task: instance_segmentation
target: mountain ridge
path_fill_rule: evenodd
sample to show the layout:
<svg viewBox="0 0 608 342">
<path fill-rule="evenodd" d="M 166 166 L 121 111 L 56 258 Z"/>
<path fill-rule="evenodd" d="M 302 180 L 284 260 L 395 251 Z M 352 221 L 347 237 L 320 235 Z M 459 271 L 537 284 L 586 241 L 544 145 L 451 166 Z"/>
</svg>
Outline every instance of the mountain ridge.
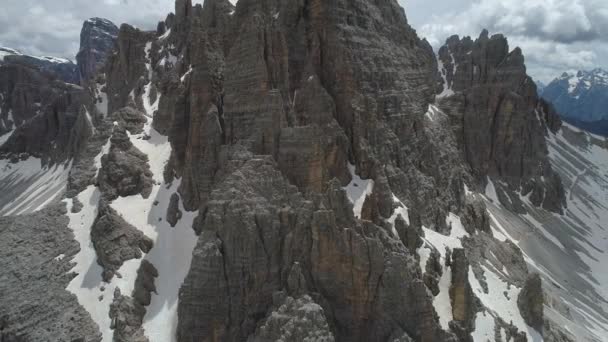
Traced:
<svg viewBox="0 0 608 342">
<path fill-rule="evenodd" d="M 31 255 L 60 270 L 57 278 L 23 282 L 19 276 L 0 288 L 10 295 L 0 302 L 12 308 L 2 320 L 2 337 L 11 342 L 36 339 L 42 327 L 51 335 L 86 341 L 388 341 L 556 341 L 597 340 L 608 328 L 602 275 L 586 272 L 599 266 L 574 251 L 585 251 L 591 260 L 602 260 L 584 240 L 602 241 L 601 220 L 594 221 L 588 209 L 600 218 L 608 212 L 597 199 L 606 180 L 601 171 L 605 143 L 563 124 L 552 106 L 537 96 L 537 88 L 526 72 L 522 50 L 510 50 L 506 38 L 483 31 L 478 39 L 451 37 L 437 54 L 408 26 L 404 11 L 394 0 L 340 2 L 255 0 L 207 0 L 201 7 L 188 0 L 176 0 L 174 12 L 149 33 L 123 23 L 112 49 L 82 64 L 97 71 L 78 87 L 75 110 L 42 110 L 38 117 L 51 124 L 58 117 L 76 118 L 66 126 L 72 145 L 50 136 L 43 146 L 71 147 L 65 155 L 31 149 L 41 141 L 6 142 L 10 157 L 0 170 L 11 179 L 2 190 L 23 184 L 38 157 L 66 166 L 52 182 L 62 192 L 44 203 L 30 203 L 45 188 L 36 183 L 1 209 L 24 215 L 0 218 L 0 241 L 8 241 L 3 259 Z M 51 322 L 42 307 L 25 307 L 21 299 L 48 283 L 66 299 L 59 309 L 71 312 Z M 12 222 L 21 218 L 28 227 L 41 220 L 62 234 L 35 239 L 37 250 L 14 246 Z M 2 111 L 18 115 L 13 87 L 2 87 Z M 585 274 L 556 269 L 553 257 Z M 7 84 L 25 83 L 0 67 Z M 38 125 L 20 126 L 25 135 L 35 136 Z M 40 271 L 20 262 L 23 276 Z M 585 184 L 599 184 L 597 192 Z M 594 285 L 585 278 L 599 277 Z"/>
<path fill-rule="evenodd" d="M 542 93 L 542 97 L 554 104 L 564 118 L 576 125 L 588 128 L 593 127 L 595 122 L 599 123 L 600 127 L 595 127 L 594 131 L 603 135 L 607 135 L 608 131 L 601 129 L 601 121 L 608 120 L 608 111 L 606 110 L 608 103 L 608 72 L 600 68 L 589 71 L 579 71 L 576 73 L 564 73 L 546 86 Z"/>
</svg>

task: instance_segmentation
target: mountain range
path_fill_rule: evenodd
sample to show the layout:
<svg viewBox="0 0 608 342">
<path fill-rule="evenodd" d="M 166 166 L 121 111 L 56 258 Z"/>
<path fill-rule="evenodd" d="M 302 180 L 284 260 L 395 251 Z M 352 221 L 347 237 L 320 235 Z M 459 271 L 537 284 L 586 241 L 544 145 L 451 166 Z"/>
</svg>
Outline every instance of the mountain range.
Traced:
<svg viewBox="0 0 608 342">
<path fill-rule="evenodd" d="M 562 74 L 561 77 L 555 79 L 542 90 L 542 97 L 553 104 L 560 113 L 563 119 L 574 125 L 604 136 L 608 136 L 608 72 L 600 68 L 589 71 L 580 71 L 575 74 L 569 73 Z"/>
<path fill-rule="evenodd" d="M 175 9 L 152 32 L 94 17 L 83 24 L 75 75 L 69 82 L 51 69 L 5 57 L 0 67 L 0 307 L 0 341 L 124 341 L 128 342 L 217 341 L 295 341 L 552 342 L 605 341 L 608 334 L 608 278 L 605 271 L 608 247 L 608 141 L 562 121 L 554 105 L 539 96 L 537 85 L 526 73 L 524 50 L 509 47 L 507 37 L 484 30 L 477 38 L 452 36 L 437 52 L 408 25 L 405 12 L 395 0 L 347 1 L 206 0 L 203 5 L 176 0 Z"/>
</svg>

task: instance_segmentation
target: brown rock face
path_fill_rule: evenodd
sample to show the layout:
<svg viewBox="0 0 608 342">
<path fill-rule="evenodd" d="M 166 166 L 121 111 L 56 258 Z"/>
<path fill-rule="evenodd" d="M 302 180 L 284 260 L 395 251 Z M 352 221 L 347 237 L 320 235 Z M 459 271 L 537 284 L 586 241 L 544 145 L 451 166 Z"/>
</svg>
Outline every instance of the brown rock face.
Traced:
<svg viewBox="0 0 608 342">
<path fill-rule="evenodd" d="M 485 30 L 475 42 L 468 37 L 460 39 L 456 36 L 451 37 L 439 52 L 439 59 L 442 64 L 446 80 L 442 87 L 451 89 L 455 94 L 439 101 L 440 105 L 451 117 L 457 137 L 467 161 L 480 181 L 484 181 L 485 176 L 508 183 L 505 190 L 520 193 L 524 196 L 530 194 L 534 204 L 553 211 L 561 212 L 564 202 L 564 194 L 559 177 L 552 171 L 547 155 L 547 148 L 544 136 L 547 128 L 555 131 L 561 124 L 554 111 L 543 101 L 538 98 L 534 82 L 526 73 L 522 51 L 518 48 L 510 52 L 507 40 L 501 35 L 489 36 Z"/>
<path fill-rule="evenodd" d="M 240 0 L 235 8 L 226 0 L 207 0 L 203 6 L 193 6 L 189 0 L 177 0 L 175 12 L 158 29 L 159 37 L 123 25 L 118 40 L 118 50 L 107 63 L 110 110 L 119 123 L 107 161 L 132 147 L 119 149 L 127 130 L 139 130 L 144 120 L 119 108 L 143 109 L 156 102 L 159 108 L 153 115 L 153 127 L 168 138 L 173 151 L 164 173 L 166 183 L 179 180 L 178 194 L 173 194 L 166 218 L 172 226 L 178 221 L 180 208 L 200 212 L 192 227 L 199 235 L 188 274 L 179 292 L 177 339 L 181 341 L 258 341 L 285 336 L 309 336 L 302 329 L 309 323 L 315 336 L 328 341 L 454 341 L 465 338 L 471 330 L 475 305 L 468 281 L 469 264 L 462 251 L 455 251 L 452 276 L 455 323 L 449 332 L 441 330 L 432 300 L 442 270 L 438 253 L 432 254 L 424 280 L 415 251 L 421 246 L 422 225 L 447 233 L 446 216 L 448 211 L 465 214 L 463 222 L 482 232 L 490 231 L 483 205 L 465 202 L 464 182 L 475 179 L 458 146 L 474 148 L 453 130 L 456 119 L 443 115 L 434 122 L 425 116 L 434 97 L 437 65 L 429 45 L 418 39 L 395 0 L 363 1 Z M 375 181 L 365 196 L 360 220 L 355 218 L 353 205 L 343 187 L 351 181 L 351 168 L 361 178 Z M 139 163 L 116 163 L 124 179 L 149 178 Z M 103 169 L 99 180 L 105 193 L 118 195 L 116 181 L 105 182 Z M 472 169 L 499 170 L 499 164 L 487 157 Z M 404 217 L 389 221 L 398 206 L 408 206 L 410 225 Z M 299 320 L 302 307 L 314 308 L 309 322 Z M 503 174 L 528 180 L 529 173 L 511 174 L 511 168 Z M 524 120 L 518 124 L 543 127 L 543 123 Z M 142 192 L 146 187 L 129 187 L 129 194 Z M 499 115 L 518 117 L 516 110 L 507 110 Z M 532 180 L 549 173 L 530 173 Z M 510 70 L 519 71 L 516 57 Z M 508 149 L 502 141 L 495 150 Z M 539 152 L 530 147 L 530 159 Z M 134 171 L 121 166 L 134 165 Z"/>
<path fill-rule="evenodd" d="M 129 101 L 131 91 L 139 86 L 143 85 L 144 79 L 149 76 L 145 73 L 146 67 L 146 57 L 145 49 L 147 40 L 152 39 L 153 35 L 149 33 L 143 32 L 124 23 L 120 28 L 117 43 L 117 53 L 109 56 L 106 66 L 108 105 L 108 113 L 112 113 L 121 108 L 126 107 Z"/>
<path fill-rule="evenodd" d="M 464 249 L 454 249 L 451 256 L 451 262 L 452 276 L 450 290 L 450 297 L 452 305 L 452 310 L 453 316 L 452 329 L 456 331 L 461 340 L 472 340 L 468 335 L 475 329 L 474 325 L 477 308 L 476 300 L 468 280 L 469 268 L 469 264 Z"/>
<path fill-rule="evenodd" d="M 117 109 L 132 102 L 139 107 L 142 79 L 151 81 L 160 98 L 153 126 L 168 136 L 174 151 L 165 173 L 166 180 L 181 179 L 179 194 L 186 210 L 200 210 L 194 227 L 200 234 L 190 271 L 180 292 L 178 336 L 179 341 L 247 340 L 269 327 L 263 320 L 272 311 L 276 294 L 288 288 L 291 296 L 309 295 L 324 310 L 332 335 L 337 341 L 389 340 L 450 341 L 454 337 L 440 329 L 428 290 L 422 281 L 415 257 L 397 238 L 387 234 L 384 220 L 393 214 L 393 194 L 417 193 L 409 205 L 420 206 L 421 218 L 431 226 L 444 224 L 448 203 L 458 204 L 458 171 L 446 178 L 439 171 L 440 158 L 428 160 L 435 146 L 424 128 L 423 117 L 434 90 L 433 77 L 435 68 L 430 47 L 419 40 L 407 24 L 403 12 L 394 1 L 341 3 L 253 1 L 241 0 L 232 16 L 233 7 L 226 0 L 206 1 L 204 7 L 192 7 L 190 1 L 176 1 L 176 15 L 168 17 L 160 32 L 172 32 L 153 43 L 146 43 L 145 34 L 123 27 L 118 40 L 119 50 L 111 60 L 108 86 L 115 102 L 110 107 Z M 378 184 L 366 208 L 370 222 L 359 223 L 341 186 L 349 182 L 348 162 L 354 162 L 363 178 L 375 178 Z M 146 75 L 138 71 L 123 77 L 122 84 L 117 79 L 132 64 L 136 69 L 148 63 L 142 52 L 147 45 L 153 73 Z M 161 59 L 180 55 L 174 66 L 161 65 Z M 408 247 L 420 246 L 420 238 L 410 233 Z M 435 186 L 448 188 L 438 200 Z M 133 101 L 124 93 L 135 88 Z M 291 270 L 298 263 L 299 272 Z"/>
<path fill-rule="evenodd" d="M 431 301 L 423 282 L 416 285 L 410 280 L 419 277 L 415 260 L 400 243 L 386 235 L 385 231 L 369 222 L 362 226 L 353 219 L 351 207 L 338 183 L 334 181 L 318 206 L 304 199 L 276 168 L 270 157 L 259 159 L 240 154 L 239 160 L 232 159 L 229 164 L 235 168 L 210 196 L 190 272 L 181 290 L 178 334 L 179 340 L 199 339 L 204 341 L 243 340 L 257 329 L 257 317 L 265 315 L 272 305 L 274 293 L 287 286 L 294 291 L 309 291 L 320 296 L 319 302 L 335 326 L 335 338 L 346 341 L 385 340 L 399 328 L 388 321 L 396 321 L 405 326 L 409 334 L 425 341 L 442 341 L 445 335 L 438 327 Z M 296 283 L 291 265 L 300 264 Z"/>
</svg>

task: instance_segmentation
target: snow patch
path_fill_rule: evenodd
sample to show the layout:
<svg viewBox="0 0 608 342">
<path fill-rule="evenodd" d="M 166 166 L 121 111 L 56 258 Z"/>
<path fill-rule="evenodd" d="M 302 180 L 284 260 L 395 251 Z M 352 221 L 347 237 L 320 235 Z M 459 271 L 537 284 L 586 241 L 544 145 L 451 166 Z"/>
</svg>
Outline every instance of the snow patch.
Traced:
<svg viewBox="0 0 608 342">
<path fill-rule="evenodd" d="M 198 238 L 192 228 L 192 222 L 199 212 L 186 212 L 180 200 L 180 209 L 184 215 L 173 229 L 164 217 L 169 204 L 171 195 L 177 192 L 180 183 L 179 179 L 170 186 L 155 186 L 152 194 L 148 199 L 144 199 L 140 196 L 129 198 L 124 201 L 115 201 L 112 206 L 116 209 L 120 209 L 119 213 L 130 223 L 142 231 L 154 241 L 154 246 L 145 258 L 157 268 L 159 275 L 155 280 L 156 292 L 152 294 L 151 304 L 146 308 L 146 313 L 143 324 L 146 336 L 153 342 L 175 342 L 178 318 L 177 311 L 179 290 L 190 269 L 192 254 Z M 155 206 L 153 201 L 158 201 Z"/>
<path fill-rule="evenodd" d="M 187 76 L 191 74 L 193 70 L 192 64 L 191 66 L 190 64 L 189 68 L 184 75 L 182 75 L 180 79 L 182 83 L 185 82 Z"/>
<path fill-rule="evenodd" d="M 398 197 L 393 194 L 392 193 L 392 198 L 394 203 L 398 205 L 397 206 L 393 212 L 391 216 L 387 221 L 391 224 L 392 228 L 392 231 L 395 237 L 399 237 L 397 232 L 395 228 L 395 222 L 398 216 L 401 216 L 409 226 L 410 222 L 408 209 Z"/>
<path fill-rule="evenodd" d="M 484 311 L 477 313 L 475 321 L 475 329 L 471 335 L 473 337 L 473 341 L 494 341 L 495 337 L 495 322 L 494 317 Z M 506 341 L 506 338 L 502 340 L 502 341 Z"/>
<path fill-rule="evenodd" d="M 105 84 L 97 84 L 96 91 L 96 97 L 97 97 L 95 105 L 99 113 L 104 117 L 108 115 L 108 99 L 107 95 L 102 89 L 104 88 Z"/>
<path fill-rule="evenodd" d="M 438 69 L 443 81 L 443 89 L 441 93 L 437 95 L 437 98 L 443 98 L 451 96 L 455 94 L 450 85 L 447 79 L 447 70 L 444 65 L 442 60 L 438 58 L 437 60 L 438 62 Z"/>
<path fill-rule="evenodd" d="M 99 175 L 99 170 L 101 169 L 102 165 L 102 164 L 101 160 L 104 155 L 108 154 L 111 146 L 111 142 L 109 137 L 108 139 L 102 148 L 101 153 L 98 154 L 94 159 L 94 164 L 97 170 L 95 178 Z"/>
<path fill-rule="evenodd" d="M 520 331 L 526 333 L 529 341 L 533 342 L 542 341 L 542 338 L 538 332 L 526 324 L 519 311 L 517 303 L 517 299 L 521 289 L 504 281 L 496 274 L 486 267 L 482 266 L 488 287 L 488 292 L 486 293 L 470 268 L 468 274 L 469 282 L 474 293 L 488 310 L 494 314 L 502 318 L 505 322 L 513 324 Z"/>
<path fill-rule="evenodd" d="M 498 205 L 500 204 L 494 183 L 492 181 L 488 176 L 487 178 L 487 184 L 485 190 L 485 196 L 495 204 Z"/>
<path fill-rule="evenodd" d="M 371 194 L 373 190 L 374 184 L 374 180 L 364 180 L 359 177 L 356 173 L 356 169 L 354 165 L 350 164 L 347 166 L 352 177 L 352 181 L 344 188 L 346 190 L 347 196 L 353 205 L 353 211 L 356 218 L 361 218 L 361 213 L 364 202 L 367 196 Z"/>
<path fill-rule="evenodd" d="M 440 109 L 435 106 L 431 104 L 430 104 L 426 113 L 425 114 L 425 115 L 430 121 L 434 121 L 436 117 L 442 113 Z"/>
<path fill-rule="evenodd" d="M 449 291 L 451 284 L 451 280 L 452 276 L 451 267 L 444 267 L 443 273 L 440 279 L 438 286 L 440 291 L 438 295 L 433 299 L 433 305 L 439 317 L 439 321 L 441 326 L 443 330 L 449 330 L 449 322 L 453 320 L 453 314 L 450 296 L 449 295 Z M 442 264 L 443 266 L 445 260 L 442 258 Z"/>
<path fill-rule="evenodd" d="M 447 254 L 446 249 L 453 250 L 456 248 L 462 248 L 462 244 L 461 239 L 470 235 L 465 231 L 459 216 L 450 213 L 446 219 L 446 224 L 452 228 L 449 236 L 441 234 L 433 230 L 423 227 L 425 237 L 423 238 L 424 244 L 419 250 L 419 254 L 421 258 L 420 265 L 424 273 L 428 259 L 433 248 L 440 254 L 440 264 L 444 266 Z M 443 329 L 449 329 L 449 322 L 453 320 L 451 301 L 449 295 L 449 289 L 451 285 L 451 268 L 443 266 L 443 273 L 438 284 L 440 292 L 433 300 L 433 305 L 439 317 L 440 323 Z"/>
<path fill-rule="evenodd" d="M 163 40 L 169 37 L 171 33 L 171 29 L 169 28 L 165 33 L 158 38 L 159 40 Z"/>
<path fill-rule="evenodd" d="M 90 230 L 96 218 L 98 202 L 101 196 L 99 190 L 93 186 L 90 186 L 76 197 L 84 205 L 79 213 L 72 213 L 73 200 L 66 199 L 69 221 L 69 226 L 74 232 L 76 241 L 80 243 L 80 251 L 72 260 L 75 264 L 71 272 L 78 274 L 68 285 L 67 290 L 77 296 L 79 303 L 88 311 L 92 318 L 98 325 L 102 334 L 102 342 L 111 342 L 113 338 L 113 332 L 111 328 L 111 321 L 109 315 L 109 307 L 113 300 L 114 289 L 119 288 L 122 294 L 129 295 L 133 292 L 136 274 L 142 259 L 127 260 L 118 271 L 122 277 L 114 276 L 110 283 L 104 283 L 101 276 L 103 269 L 97 262 L 97 256 L 90 237 Z"/>
<path fill-rule="evenodd" d="M 12 135 L 14 131 L 15 130 L 10 130 L 12 131 L 7 132 L 1 136 L 0 137 L 0 147 L 5 144 Z"/>
</svg>

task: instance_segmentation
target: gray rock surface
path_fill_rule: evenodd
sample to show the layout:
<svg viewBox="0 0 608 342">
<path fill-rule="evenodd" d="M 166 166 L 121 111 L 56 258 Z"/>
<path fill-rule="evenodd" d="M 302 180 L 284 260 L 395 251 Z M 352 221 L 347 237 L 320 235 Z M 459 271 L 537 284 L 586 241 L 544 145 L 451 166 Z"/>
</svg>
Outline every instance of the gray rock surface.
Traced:
<svg viewBox="0 0 608 342">
<path fill-rule="evenodd" d="M 504 38 L 483 36 L 477 41 L 451 39 L 440 57 L 455 95 L 435 100 L 438 66 L 429 44 L 417 37 L 396 1 L 240 0 L 235 8 L 226 0 L 208 0 L 194 7 L 189 0 L 176 0 L 175 14 L 159 25 L 157 32 L 145 32 L 123 24 L 116 39 L 116 47 L 99 76 L 84 90 L 88 97 L 99 97 L 102 89 L 108 91 L 108 113 L 93 110 L 93 100 L 85 101 L 95 128 L 79 146 L 67 192 L 72 197 L 93 183 L 96 173 L 93 160 L 110 137 L 110 151 L 103 157 L 96 184 L 103 195 L 91 234 L 106 281 L 129 259 L 141 257 L 152 248 L 150 241 L 108 206 L 118 196 L 151 195 L 153 182 L 147 156 L 133 146 L 128 135 L 142 132 L 146 112 L 158 132 L 167 136 L 172 150 L 164 171 L 165 185 L 180 183 L 166 209 L 166 221 L 176 227 L 182 210 L 199 212 L 192 227 L 198 235 L 190 267 L 179 293 L 177 333 L 178 341 L 277 341 L 282 339 L 342 341 L 407 341 L 440 342 L 469 341 L 478 305 L 468 282 L 469 267 L 485 287 L 483 266 L 513 267 L 510 283 L 523 286 L 528 275 L 522 253 L 514 243 L 494 240 L 485 204 L 466 195 L 465 183 L 473 193 L 482 191 L 489 176 L 497 185 L 499 196 L 514 209 L 526 209 L 519 195 L 526 195 L 535 205 L 560 212 L 564 192 L 548 161 L 545 135 L 558 130 L 561 124 L 551 107 L 531 93 L 520 50 L 509 53 Z M 450 293 L 454 320 L 444 332 L 433 304 L 443 270 L 440 255 L 435 249 L 421 270 L 419 250 L 423 243 L 423 227 L 449 236 L 448 213 L 459 214 L 470 237 L 463 240 L 464 249 L 449 250 L 445 265 L 452 268 Z M 154 279 L 160 272 L 144 259 L 132 294 L 116 293 L 110 312 L 116 341 L 146 341 L 141 322 L 157 288 Z M 354 174 L 370 183 L 359 220 L 343 187 L 353 179 Z M 505 322 L 498 323 L 518 342 L 526 337 Z M 389 220 L 400 205 L 408 207 L 409 225 L 403 217 Z M 480 65 L 487 66 L 479 79 L 470 77 Z M 74 125 L 77 136 L 85 136 L 84 125 Z M 458 66 L 450 65 L 452 53 Z"/>
<path fill-rule="evenodd" d="M 351 206 L 340 188 L 331 188 L 318 208 L 304 199 L 281 175 L 269 157 L 251 159 L 251 155 L 237 153 L 229 163 L 234 169 L 211 195 L 200 230 L 201 234 L 193 257 L 191 270 L 180 292 L 178 338 L 186 340 L 193 337 L 218 336 L 222 338 L 245 338 L 255 331 L 257 324 L 256 316 L 266 314 L 272 305 L 272 294 L 283 287 L 280 275 L 285 272 L 280 265 L 299 263 L 308 289 L 319 293 L 324 299 L 318 302 L 326 313 L 331 312 L 331 319 L 335 326 L 334 336 L 338 340 L 386 339 L 397 330 L 397 326 L 384 325 L 388 317 L 409 329 L 408 333 L 423 340 L 443 340 L 445 335 L 438 327 L 431 301 L 423 283 L 414 283 L 410 280 L 418 277 L 416 262 L 401 243 L 388 237 L 383 229 L 370 223 L 362 227 L 353 220 Z M 362 321 L 367 321 L 369 328 L 362 331 Z M 231 325 L 230 321 L 243 321 L 239 326 Z M 252 270 L 244 274 L 243 267 Z M 263 277 L 252 277 L 255 273 Z"/>
<path fill-rule="evenodd" d="M 542 284 L 542 280 L 539 274 L 535 273 L 529 276 L 518 297 L 517 302 L 520 311 L 526 323 L 541 333 L 543 330 L 543 324 L 544 318 L 543 314 L 544 308 L 544 302 Z"/>
<path fill-rule="evenodd" d="M 443 66 L 441 72 L 445 74 L 445 81 L 441 86 L 445 89 L 449 88 L 455 94 L 439 100 L 440 106 L 450 115 L 461 149 L 479 181 L 485 182 L 486 177 L 506 183 L 506 191 L 530 195 L 535 205 L 562 214 L 565 202 L 564 191 L 560 179 L 554 172 L 549 161 L 545 136 L 548 120 L 552 129 L 557 129 L 559 120 L 554 112 L 546 113 L 546 105 L 539 99 L 534 82 L 527 74 L 521 49 L 510 51 L 506 38 L 499 34 L 490 37 L 485 29 L 475 42 L 469 37 L 451 36 L 439 51 L 439 59 Z"/>
<path fill-rule="evenodd" d="M 423 242 L 424 233 L 421 227 L 416 227 L 412 225 L 408 225 L 404 218 L 403 219 L 400 214 L 395 221 L 395 228 L 403 244 L 411 251 L 415 251 L 422 246 Z"/>
<path fill-rule="evenodd" d="M 116 41 L 119 30 L 117 26 L 107 19 L 99 18 L 92 18 L 85 21 L 81 30 L 80 37 L 80 48 L 76 57 L 79 73 L 79 79 L 82 85 L 96 76 L 98 71 L 104 66 L 108 56 L 113 49 Z"/>
<path fill-rule="evenodd" d="M 10 342 L 43 341 L 49 340 L 67 342 L 75 341 L 100 342 L 101 336 L 97 327 L 86 310 L 78 305 L 78 299 L 65 289 L 74 276 L 70 271 L 73 266 L 72 259 L 79 251 L 79 245 L 74 239 L 73 233 L 67 226 L 68 221 L 64 204 L 60 204 L 29 215 L 6 217 L 0 217 L 0 258 L 2 266 L 0 270 L 0 340 Z"/>
<path fill-rule="evenodd" d="M 490 227 L 490 219 L 486 209 L 485 203 L 483 201 L 479 196 L 467 196 L 461 219 L 463 225 L 469 234 L 474 235 L 476 231 L 488 233 L 488 234 L 493 235 Z"/>
<path fill-rule="evenodd" d="M 253 336 L 250 336 L 246 341 L 251 342 L 306 341 L 331 342 L 335 341 L 334 337 L 328 326 L 322 307 L 313 301 L 307 294 L 297 299 L 290 297 L 285 297 L 282 303 L 277 303 L 275 309 L 271 310 L 269 315 Z"/>
<path fill-rule="evenodd" d="M 113 301 L 110 307 L 109 315 L 112 320 L 111 328 L 114 329 L 113 340 L 117 342 L 147 342 L 149 341 L 142 326 L 144 317 L 146 313 L 146 307 L 150 304 L 152 293 L 156 293 L 155 279 L 158 275 L 158 271 L 148 260 L 143 260 L 138 270 L 133 292 L 131 296 L 122 295 L 118 287 L 115 289 Z"/>
<path fill-rule="evenodd" d="M 102 167 L 99 171 L 98 179 L 99 187 L 106 199 L 112 200 L 118 197 L 125 197 L 137 194 L 141 194 L 145 199 L 149 196 L 152 190 L 153 182 L 152 175 L 148 163 L 148 157 L 136 148 L 132 143 L 123 126 L 115 126 L 111 139 L 111 144 L 109 153 L 103 156 L 101 160 Z"/>
<path fill-rule="evenodd" d="M 145 336 L 142 328 L 143 318 L 146 312 L 145 308 L 137 303 L 129 296 L 122 295 L 120 289 L 116 287 L 114 294 L 113 301 L 110 307 L 109 315 L 112 321 L 111 328 L 114 330 L 113 341 L 120 342 L 149 342 L 148 338 Z"/>
<path fill-rule="evenodd" d="M 98 214 L 91 228 L 91 240 L 96 251 L 99 263 L 103 268 L 102 278 L 107 282 L 111 280 L 125 261 L 142 257 L 142 252 L 148 253 L 153 246 L 153 242 L 140 231 L 128 223 L 121 217 L 102 199 L 98 205 Z"/>
<path fill-rule="evenodd" d="M 432 292 L 433 296 L 437 296 L 440 292 L 438 284 L 441 277 L 443 273 L 443 267 L 440 258 L 441 256 L 437 250 L 433 249 L 425 266 L 423 278 L 424 283 L 429 289 Z"/>
<path fill-rule="evenodd" d="M 138 110 L 132 107 L 124 107 L 112 113 L 110 117 L 113 121 L 118 123 L 118 126 L 123 127 L 133 135 L 142 133 L 144 125 L 146 122 L 146 118 L 144 114 Z"/>
<path fill-rule="evenodd" d="M 179 208 L 179 202 L 180 200 L 179 195 L 174 193 L 175 194 L 172 194 L 170 199 L 169 206 L 167 209 L 166 219 L 170 224 L 174 228 L 178 222 L 181 218 L 183 213 L 182 212 Z"/>
<path fill-rule="evenodd" d="M 18 64 L 8 63 L 0 67 L 0 121 L 4 123 L 0 129 L 0 134 L 11 134 L 4 144 L 0 145 L 0 156 L 7 158 L 21 154 L 25 154 L 41 158 L 47 163 L 64 161 L 75 156 L 90 136 L 93 128 L 85 109 L 89 101 L 86 93 L 82 88 L 55 80 L 35 69 Z"/>
</svg>

